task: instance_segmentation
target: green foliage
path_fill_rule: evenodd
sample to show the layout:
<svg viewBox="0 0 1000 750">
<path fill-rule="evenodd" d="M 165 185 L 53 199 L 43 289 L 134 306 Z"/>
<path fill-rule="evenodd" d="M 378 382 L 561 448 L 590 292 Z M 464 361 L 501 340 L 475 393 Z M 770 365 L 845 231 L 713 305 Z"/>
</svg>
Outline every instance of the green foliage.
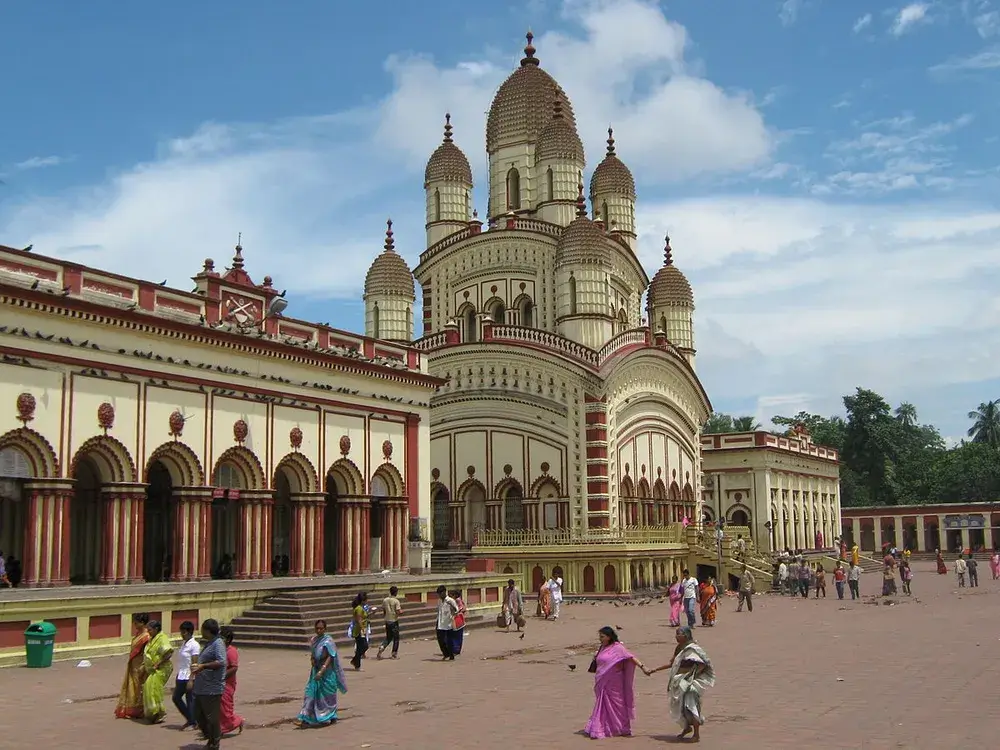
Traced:
<svg viewBox="0 0 1000 750">
<path fill-rule="evenodd" d="M 718 413 L 712 413 L 702 428 L 702 434 L 717 434 L 726 433 L 749 432 L 763 429 L 754 416 L 744 416 L 734 417 L 726 414 Z"/>
</svg>

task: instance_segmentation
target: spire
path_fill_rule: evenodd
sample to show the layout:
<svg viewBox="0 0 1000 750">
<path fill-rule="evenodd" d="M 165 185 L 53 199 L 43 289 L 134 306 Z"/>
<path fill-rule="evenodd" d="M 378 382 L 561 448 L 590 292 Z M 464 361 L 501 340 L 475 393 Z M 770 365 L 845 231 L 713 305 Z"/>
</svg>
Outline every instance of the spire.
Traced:
<svg viewBox="0 0 1000 750">
<path fill-rule="evenodd" d="M 672 251 L 669 235 L 665 236 L 664 259 L 664 266 L 673 266 Z"/>
<path fill-rule="evenodd" d="M 450 113 L 446 113 L 445 118 L 444 136 L 443 143 L 453 143 L 452 134 L 452 127 L 450 124 Z"/>
<path fill-rule="evenodd" d="M 244 266 L 244 261 L 242 255 L 243 249 L 241 245 L 241 232 L 238 235 L 238 242 L 235 248 L 235 252 L 232 263 L 232 268 L 241 270 Z"/>
<path fill-rule="evenodd" d="M 392 221 L 391 218 L 387 220 L 386 236 L 384 246 L 384 251 L 388 253 L 394 252 L 394 242 L 392 228 Z"/>
<path fill-rule="evenodd" d="M 524 48 L 525 57 L 521 61 L 521 65 L 522 67 L 539 65 L 539 61 L 535 56 L 536 49 L 532 43 L 534 37 L 533 33 L 529 30 L 526 35 L 527 44 Z"/>
<path fill-rule="evenodd" d="M 609 126 L 608 130 L 608 134 L 607 145 L 608 143 L 607 152 L 608 156 L 615 156 L 615 140 L 613 134 L 613 128 Z"/>
<path fill-rule="evenodd" d="M 586 202 L 584 194 L 584 187 L 582 183 L 579 186 L 579 191 L 577 201 L 577 218 L 587 218 L 587 213 Z"/>
</svg>

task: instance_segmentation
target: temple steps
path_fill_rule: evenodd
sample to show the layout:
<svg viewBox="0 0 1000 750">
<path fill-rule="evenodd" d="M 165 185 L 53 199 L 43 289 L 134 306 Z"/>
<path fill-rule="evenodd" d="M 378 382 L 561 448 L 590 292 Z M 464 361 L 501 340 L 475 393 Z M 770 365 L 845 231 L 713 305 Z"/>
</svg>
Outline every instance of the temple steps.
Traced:
<svg viewBox="0 0 1000 750">
<path fill-rule="evenodd" d="M 469 550 L 433 550 L 431 556 L 431 569 L 433 573 L 457 573 L 464 572 L 466 568 L 466 563 L 471 556 Z"/>
</svg>

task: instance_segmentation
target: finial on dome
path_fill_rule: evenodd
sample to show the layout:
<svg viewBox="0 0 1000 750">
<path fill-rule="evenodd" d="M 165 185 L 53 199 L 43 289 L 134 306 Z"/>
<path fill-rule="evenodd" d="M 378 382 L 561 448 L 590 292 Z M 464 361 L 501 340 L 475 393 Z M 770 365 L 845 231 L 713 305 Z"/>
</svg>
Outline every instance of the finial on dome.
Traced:
<svg viewBox="0 0 1000 750">
<path fill-rule="evenodd" d="M 615 156 L 615 140 L 613 134 L 613 128 L 609 126 L 608 130 L 608 134 L 607 145 L 608 143 L 607 152 L 608 156 Z"/>
<path fill-rule="evenodd" d="M 579 183 L 579 191 L 577 201 L 577 218 L 587 218 L 587 213 L 586 202 L 584 192 L 584 187 L 582 183 Z"/>
<path fill-rule="evenodd" d="M 235 252 L 232 263 L 232 268 L 237 269 L 242 269 L 244 265 L 242 254 L 243 249 L 241 245 L 241 241 L 242 233 L 238 233 L 238 242 L 235 248 Z"/>
<path fill-rule="evenodd" d="M 450 123 L 450 113 L 446 113 L 445 118 L 444 136 L 443 143 L 453 143 L 452 134 L 453 129 Z"/>
<path fill-rule="evenodd" d="M 385 252 L 394 252 L 394 241 L 392 229 L 392 221 L 390 217 L 386 222 L 387 226 L 384 248 Z"/>
<path fill-rule="evenodd" d="M 526 34 L 527 45 L 524 48 L 525 57 L 521 61 L 521 65 L 522 67 L 531 65 L 538 66 L 539 61 L 535 56 L 536 49 L 532 43 L 534 36 L 530 29 Z"/>
<path fill-rule="evenodd" d="M 672 249 L 670 243 L 670 238 L 668 234 L 665 238 L 664 257 L 665 258 L 664 263 L 665 266 L 669 266 L 673 265 L 672 253 Z"/>
</svg>

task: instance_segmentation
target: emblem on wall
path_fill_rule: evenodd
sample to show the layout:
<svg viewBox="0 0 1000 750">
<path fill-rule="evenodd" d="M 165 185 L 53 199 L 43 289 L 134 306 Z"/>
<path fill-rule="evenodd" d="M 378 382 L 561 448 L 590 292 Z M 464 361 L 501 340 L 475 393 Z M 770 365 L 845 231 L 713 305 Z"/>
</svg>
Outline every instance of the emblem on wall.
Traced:
<svg viewBox="0 0 1000 750">
<path fill-rule="evenodd" d="M 342 456 L 345 457 L 348 455 L 351 449 L 351 438 L 347 435 L 343 435 L 340 439 L 339 444 L 339 448 Z"/>
<path fill-rule="evenodd" d="M 112 404 L 108 402 L 104 402 L 98 407 L 97 414 L 98 424 L 106 436 L 108 431 L 113 428 L 115 419 L 115 410 Z"/>
<path fill-rule="evenodd" d="M 224 300 L 224 305 L 226 312 L 226 317 L 240 327 L 249 327 L 254 325 L 261 319 L 261 305 L 259 301 L 238 296 L 229 296 Z"/>
<path fill-rule="evenodd" d="M 293 427 L 290 431 L 289 438 L 292 449 L 298 451 L 301 447 L 303 440 L 303 431 L 298 427 Z"/>
<path fill-rule="evenodd" d="M 169 431 L 169 435 L 176 440 L 182 435 L 185 422 L 185 416 L 178 410 L 174 410 L 169 416 L 168 421 Z"/>
<path fill-rule="evenodd" d="M 393 446 L 391 441 L 387 439 L 382 443 L 382 449 L 383 455 L 386 461 L 390 461 L 392 457 L 393 450 Z"/>
<path fill-rule="evenodd" d="M 437 468 L 433 468 L 431 472 L 432 479 L 436 481 L 439 480 L 440 476 L 440 470 Z"/>
<path fill-rule="evenodd" d="M 31 393 L 24 392 L 19 395 L 16 400 L 16 407 L 18 415 L 17 419 L 22 422 L 23 427 L 29 422 L 33 420 L 37 404 L 35 397 Z"/>
<path fill-rule="evenodd" d="M 542 462 L 540 466 L 541 470 L 543 474 L 547 474 L 549 472 L 550 466 L 548 462 Z"/>
<path fill-rule="evenodd" d="M 248 425 L 245 420 L 239 419 L 233 424 L 233 434 L 237 443 L 242 446 L 247 438 L 249 431 Z"/>
</svg>

